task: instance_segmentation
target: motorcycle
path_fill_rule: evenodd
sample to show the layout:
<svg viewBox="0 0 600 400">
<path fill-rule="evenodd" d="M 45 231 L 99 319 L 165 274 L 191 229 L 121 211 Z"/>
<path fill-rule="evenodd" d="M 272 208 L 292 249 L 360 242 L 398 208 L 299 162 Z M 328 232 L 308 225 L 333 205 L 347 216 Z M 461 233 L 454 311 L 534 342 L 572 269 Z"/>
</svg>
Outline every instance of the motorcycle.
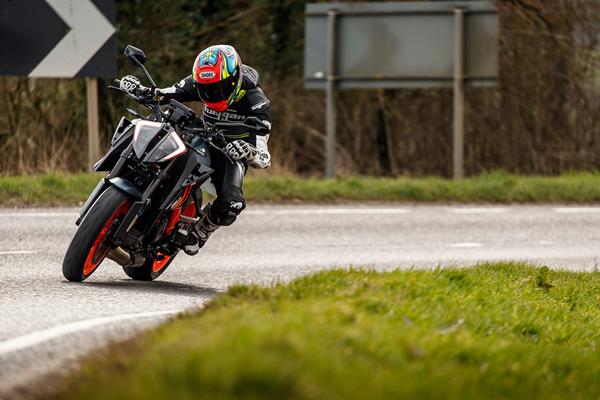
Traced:
<svg viewBox="0 0 600 400">
<path fill-rule="evenodd" d="M 134 110 L 127 109 L 136 119 L 121 118 L 113 135 L 109 150 L 94 166 L 95 171 L 108 171 L 107 176 L 101 179 L 82 207 L 76 224 L 78 228 L 69 246 L 63 261 L 63 274 L 66 280 L 80 282 L 88 278 L 107 257 L 121 265 L 125 273 L 134 280 L 154 280 L 164 272 L 183 248 L 202 213 L 202 189 L 214 195 L 215 191 L 210 179 L 213 172 L 209 148 L 213 147 L 221 151 L 232 162 L 223 149 L 227 143 L 222 133 L 217 129 L 202 122 L 193 110 L 174 100 L 165 105 L 160 105 L 154 96 L 136 89 L 132 92 L 121 89 L 119 80 L 108 88 L 120 92 L 152 111 L 145 117 Z M 156 85 L 145 66 L 146 56 L 141 49 L 128 45 L 123 52 L 144 74 L 154 92 Z M 247 119 L 246 124 L 251 125 L 253 121 Z"/>
</svg>

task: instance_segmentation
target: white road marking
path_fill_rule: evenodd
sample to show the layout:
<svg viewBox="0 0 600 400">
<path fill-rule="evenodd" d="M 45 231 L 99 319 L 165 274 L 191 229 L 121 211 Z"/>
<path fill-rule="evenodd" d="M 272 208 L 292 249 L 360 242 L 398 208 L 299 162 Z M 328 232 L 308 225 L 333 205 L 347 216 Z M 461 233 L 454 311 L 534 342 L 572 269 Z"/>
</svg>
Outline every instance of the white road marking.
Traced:
<svg viewBox="0 0 600 400">
<path fill-rule="evenodd" d="M 368 207 L 350 207 L 346 208 L 342 207 L 332 208 L 324 207 L 320 208 L 316 207 L 314 208 L 307 208 L 271 209 L 267 210 L 261 209 L 248 209 L 243 213 L 250 215 L 359 215 L 397 215 L 410 213 L 414 210 L 410 208 L 390 208 Z M 0 211 L 0 218 L 56 218 L 65 217 L 76 218 L 79 216 L 78 212 L 71 212 L 63 211 L 59 212 L 45 211 L 37 212 L 27 208 L 27 211 Z M 456 207 L 448 209 L 451 213 L 465 215 L 474 214 L 500 214 L 508 212 L 509 208 L 497 207 Z M 581 213 L 600 213 L 600 207 L 555 207 L 551 209 L 557 213 L 566 213 L 570 214 Z"/>
<path fill-rule="evenodd" d="M 403 208 L 308 208 L 304 209 L 294 209 L 272 210 L 249 210 L 245 212 L 245 214 L 252 215 L 363 215 L 367 214 L 374 215 L 396 215 L 409 213 L 411 210 Z"/>
<path fill-rule="evenodd" d="M 250 209 L 245 211 L 244 214 L 253 215 L 398 215 L 410 213 L 414 209 L 406 208 L 390 208 L 368 207 L 350 207 L 346 208 L 342 207 L 332 208 L 324 207 L 320 208 L 316 207 L 314 208 L 307 208 L 271 209 L 267 210 L 259 209 Z M 30 209 L 26 211 L 10 211 L 0 212 L 0 218 L 60 218 L 64 217 L 75 218 L 79 216 L 78 212 L 59 212 L 43 211 L 37 212 Z M 501 214 L 510 211 L 506 208 L 498 207 L 456 207 L 447 209 L 452 213 L 462 215 Z M 570 214 L 581 213 L 600 213 L 600 207 L 555 207 L 551 209 L 557 213 L 566 213 Z"/>
<path fill-rule="evenodd" d="M 38 252 L 36 251 L 0 251 L 0 255 L 10 255 L 27 254 L 34 254 Z"/>
<path fill-rule="evenodd" d="M 538 244 L 543 245 L 552 245 L 553 243 L 552 241 L 542 240 L 543 241 L 538 241 Z"/>
<path fill-rule="evenodd" d="M 508 210 L 505 208 L 490 208 L 478 207 L 474 207 L 472 208 L 455 208 L 451 209 L 453 213 L 458 214 L 497 214 L 504 213 Z"/>
<path fill-rule="evenodd" d="M 600 213 L 600 207 L 557 207 L 553 209 L 553 210 L 558 213 Z"/>
<path fill-rule="evenodd" d="M 449 246 L 451 247 L 458 248 L 471 248 L 482 247 L 483 245 L 482 243 L 474 242 L 463 242 L 459 243 L 453 243 Z"/>
<path fill-rule="evenodd" d="M 328 208 L 308 208 L 272 210 L 267 210 L 255 209 L 247 210 L 242 214 L 251 215 L 397 215 L 409 213 L 412 210 L 405 208 L 366 208 L 361 207 L 353 208 Z M 34 218 L 38 217 L 45 218 L 69 217 L 74 218 L 78 217 L 78 213 L 72 212 L 33 212 L 29 211 L 25 212 L 0 212 L 0 217 L 15 218 Z"/>
<path fill-rule="evenodd" d="M 31 347 L 62 336 L 93 328 L 99 326 L 118 322 L 133 319 L 150 318 L 162 316 L 173 315 L 182 312 L 182 310 L 168 310 L 165 311 L 126 314 L 104 317 L 95 318 L 66 324 L 34 332 L 1 342 L 0 343 L 0 356 L 16 351 Z"/>
</svg>

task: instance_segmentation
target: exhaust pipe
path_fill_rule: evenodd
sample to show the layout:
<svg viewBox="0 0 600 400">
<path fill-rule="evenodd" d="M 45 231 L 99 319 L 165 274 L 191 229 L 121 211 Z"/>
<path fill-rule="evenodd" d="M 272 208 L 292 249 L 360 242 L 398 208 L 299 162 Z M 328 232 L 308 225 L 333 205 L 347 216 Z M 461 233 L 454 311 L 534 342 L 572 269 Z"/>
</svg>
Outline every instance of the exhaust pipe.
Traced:
<svg viewBox="0 0 600 400">
<path fill-rule="evenodd" d="M 107 255 L 107 258 L 114 261 L 123 266 L 127 266 L 132 263 L 133 260 L 131 255 L 127 251 L 120 247 L 116 247 L 118 248 L 111 249 Z"/>
</svg>

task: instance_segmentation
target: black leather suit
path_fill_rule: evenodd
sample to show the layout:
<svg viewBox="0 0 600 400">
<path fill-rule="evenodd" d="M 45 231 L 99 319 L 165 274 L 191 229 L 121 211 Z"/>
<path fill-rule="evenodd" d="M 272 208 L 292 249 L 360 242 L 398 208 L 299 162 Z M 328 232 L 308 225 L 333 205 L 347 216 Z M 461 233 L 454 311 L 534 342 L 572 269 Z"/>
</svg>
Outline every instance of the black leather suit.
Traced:
<svg viewBox="0 0 600 400">
<path fill-rule="evenodd" d="M 219 151 L 211 148 L 212 167 L 215 171 L 211 178 L 217 192 L 217 198 L 213 203 L 209 212 L 209 219 L 214 223 L 220 225 L 229 225 L 233 223 L 238 215 L 246 206 L 242 189 L 243 179 L 248 166 L 259 168 L 267 168 L 270 164 L 270 156 L 268 151 L 267 144 L 271 129 L 271 108 L 269 100 L 259 86 L 259 76 L 256 70 L 243 64 L 242 69 L 242 85 L 238 100 L 221 113 L 205 107 L 202 118 L 205 123 L 213 124 L 219 129 L 223 131 L 227 141 L 245 140 L 257 148 L 257 156 L 253 160 L 237 161 L 233 164 Z M 159 89 L 159 93 L 162 97 L 162 102 L 168 102 L 171 98 L 181 102 L 201 101 L 191 75 L 171 87 Z M 250 123 L 247 117 L 254 117 Z"/>
</svg>

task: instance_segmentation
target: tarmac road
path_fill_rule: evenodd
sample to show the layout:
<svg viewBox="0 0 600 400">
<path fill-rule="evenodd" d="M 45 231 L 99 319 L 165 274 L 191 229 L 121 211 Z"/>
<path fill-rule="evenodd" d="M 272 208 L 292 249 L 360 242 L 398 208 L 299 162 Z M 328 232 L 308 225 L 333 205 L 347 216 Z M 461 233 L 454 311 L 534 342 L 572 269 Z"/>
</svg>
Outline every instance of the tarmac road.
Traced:
<svg viewBox="0 0 600 400">
<path fill-rule="evenodd" d="M 594 270 L 600 259 L 600 207 L 516 206 L 501 207 L 380 205 L 348 206 L 251 206 L 233 226 L 217 231 L 198 256 L 188 257 L 182 253 L 164 274 L 155 282 L 135 282 L 128 279 L 117 264 L 107 261 L 83 284 L 65 282 L 61 272 L 62 257 L 75 231 L 76 209 L 54 209 L 0 210 L 0 398 L 15 398 L 23 388 L 43 385 L 50 380 L 40 378 L 76 367 L 78 358 L 113 341 L 130 337 L 182 310 L 201 306 L 205 301 L 234 283 L 270 283 L 288 280 L 315 270 L 337 266 L 370 266 L 382 269 L 399 267 L 473 264 L 485 260 L 526 260 L 534 263 L 577 270 Z"/>
</svg>

